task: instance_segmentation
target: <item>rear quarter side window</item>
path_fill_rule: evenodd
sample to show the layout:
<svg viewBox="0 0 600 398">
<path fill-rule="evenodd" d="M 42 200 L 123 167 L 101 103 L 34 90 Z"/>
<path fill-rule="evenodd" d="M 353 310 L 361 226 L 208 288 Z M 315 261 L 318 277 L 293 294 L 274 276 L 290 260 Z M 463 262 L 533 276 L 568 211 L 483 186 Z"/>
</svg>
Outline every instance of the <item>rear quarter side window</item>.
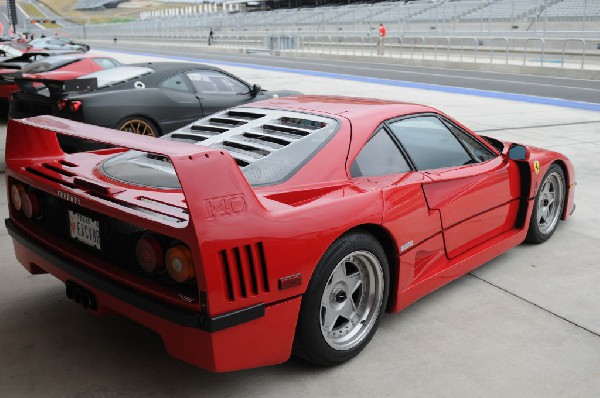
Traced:
<svg viewBox="0 0 600 398">
<path fill-rule="evenodd" d="M 92 60 L 98 65 L 104 69 L 108 69 L 113 68 L 120 65 L 119 63 L 107 58 L 96 58 Z"/>
<path fill-rule="evenodd" d="M 384 129 L 379 129 L 369 140 L 364 146 L 353 162 L 350 170 L 352 177 L 373 176 L 379 176 L 407 172 L 411 170 L 404 157 L 397 146 L 392 139 Z"/>
<path fill-rule="evenodd" d="M 185 81 L 183 74 L 178 74 L 168 78 L 164 80 L 160 83 L 160 87 L 180 91 L 190 91 L 188 86 Z"/>
</svg>

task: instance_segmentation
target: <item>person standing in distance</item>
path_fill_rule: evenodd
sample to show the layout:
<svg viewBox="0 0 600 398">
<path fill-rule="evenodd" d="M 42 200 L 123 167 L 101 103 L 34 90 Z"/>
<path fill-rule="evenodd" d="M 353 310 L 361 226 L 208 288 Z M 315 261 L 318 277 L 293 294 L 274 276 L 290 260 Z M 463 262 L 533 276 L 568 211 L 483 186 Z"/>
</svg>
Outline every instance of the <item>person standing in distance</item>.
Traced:
<svg viewBox="0 0 600 398">
<path fill-rule="evenodd" d="M 379 28 L 378 47 L 378 55 L 384 55 L 384 39 L 386 35 L 386 30 L 385 26 L 381 23 L 380 22 Z"/>
<path fill-rule="evenodd" d="M 209 46 L 212 45 L 214 33 L 212 28 L 210 28 L 210 31 L 208 37 L 208 44 Z"/>
</svg>

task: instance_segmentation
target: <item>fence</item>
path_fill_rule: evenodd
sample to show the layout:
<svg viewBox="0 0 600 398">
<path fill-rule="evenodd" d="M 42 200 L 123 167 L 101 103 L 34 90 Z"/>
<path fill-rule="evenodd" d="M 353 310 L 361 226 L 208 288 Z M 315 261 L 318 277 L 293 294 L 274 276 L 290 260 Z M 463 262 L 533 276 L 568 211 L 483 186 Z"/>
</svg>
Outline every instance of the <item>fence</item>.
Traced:
<svg viewBox="0 0 600 398">
<path fill-rule="evenodd" d="M 261 34 L 254 33 L 238 34 L 215 34 L 212 48 L 233 49 L 249 53 L 262 52 L 281 55 L 322 55 L 344 57 L 376 57 L 400 60 L 404 59 L 426 61 L 436 61 L 553 67 L 557 68 L 600 69 L 600 52 L 597 48 L 599 41 L 582 39 L 527 38 L 458 36 L 440 37 L 414 36 L 386 36 L 384 55 L 378 55 L 378 37 L 362 35 L 274 35 L 268 31 Z M 164 43 L 172 48 L 175 43 L 178 48 L 208 48 L 208 38 L 206 34 L 193 37 L 178 37 L 156 38 L 150 40 L 155 44 Z M 119 39 L 118 43 L 147 41 L 148 38 Z M 112 39 L 105 37 L 105 43 L 112 43 Z"/>
</svg>

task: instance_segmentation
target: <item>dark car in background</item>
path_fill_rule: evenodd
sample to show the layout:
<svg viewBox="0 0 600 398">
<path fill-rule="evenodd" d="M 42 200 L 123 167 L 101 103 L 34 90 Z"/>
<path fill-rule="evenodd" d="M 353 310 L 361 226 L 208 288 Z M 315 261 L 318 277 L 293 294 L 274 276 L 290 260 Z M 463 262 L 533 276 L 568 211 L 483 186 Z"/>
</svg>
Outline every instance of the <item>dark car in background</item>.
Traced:
<svg viewBox="0 0 600 398">
<path fill-rule="evenodd" d="M 212 66 L 194 63 L 166 62 L 151 62 L 123 66 L 82 76 L 71 82 L 56 82 L 45 80 L 19 80 L 21 90 L 14 94 L 10 103 L 9 117 L 18 118 L 47 114 L 92 124 L 150 136 L 160 136 L 203 117 L 233 106 L 270 98 L 301 94 L 294 91 L 285 90 L 273 91 L 262 90 L 259 85 L 252 85 L 225 71 Z"/>
</svg>

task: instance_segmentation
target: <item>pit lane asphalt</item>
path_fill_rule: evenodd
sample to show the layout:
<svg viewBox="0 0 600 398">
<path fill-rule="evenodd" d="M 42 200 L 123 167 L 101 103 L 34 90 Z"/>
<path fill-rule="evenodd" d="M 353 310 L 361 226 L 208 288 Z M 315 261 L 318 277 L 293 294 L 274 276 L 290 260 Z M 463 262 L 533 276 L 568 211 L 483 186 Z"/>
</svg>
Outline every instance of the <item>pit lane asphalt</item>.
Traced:
<svg viewBox="0 0 600 398">
<path fill-rule="evenodd" d="M 386 315 L 373 341 L 355 360 L 334 368 L 315 368 L 293 358 L 283 365 L 226 374 L 210 374 L 167 356 L 158 335 L 124 318 L 96 318 L 64 297 L 64 286 L 51 276 L 29 276 L 16 261 L 5 228 L 0 228 L 0 396 L 5 397 L 105 397 L 157 396 L 205 397 L 319 397 L 323 396 L 414 397 L 597 397 L 600 390 L 600 307 L 600 215 L 596 209 L 600 199 L 600 112 L 411 88 L 401 89 L 391 85 L 357 82 L 234 66 L 225 68 L 248 81 L 269 88 L 289 88 L 311 94 L 333 94 L 374 97 L 426 103 L 444 111 L 475 130 L 502 139 L 525 143 L 563 152 L 571 158 L 577 171 L 576 212 L 568 222 L 561 223 L 554 237 L 543 245 L 521 245 L 422 299 L 397 315 Z M 8 216 L 5 182 L 0 180 L 0 216 Z M 126 62 L 139 62 L 150 57 L 115 53 Z"/>
<path fill-rule="evenodd" d="M 185 54 L 174 44 L 171 49 L 142 43 L 131 45 L 126 43 L 118 43 L 117 49 L 137 53 L 146 51 L 150 54 L 181 57 L 183 55 L 189 57 L 229 63 L 247 64 L 260 66 L 297 69 L 308 71 L 322 72 L 364 77 L 369 77 L 449 87 L 490 91 L 504 93 L 528 95 L 600 104 L 600 81 L 546 76 L 522 75 L 482 71 L 410 66 L 387 63 L 296 58 L 251 54 L 223 54 L 205 51 L 201 48 L 185 48 Z M 114 45 L 111 49 L 105 46 L 105 50 L 114 50 Z"/>
</svg>

